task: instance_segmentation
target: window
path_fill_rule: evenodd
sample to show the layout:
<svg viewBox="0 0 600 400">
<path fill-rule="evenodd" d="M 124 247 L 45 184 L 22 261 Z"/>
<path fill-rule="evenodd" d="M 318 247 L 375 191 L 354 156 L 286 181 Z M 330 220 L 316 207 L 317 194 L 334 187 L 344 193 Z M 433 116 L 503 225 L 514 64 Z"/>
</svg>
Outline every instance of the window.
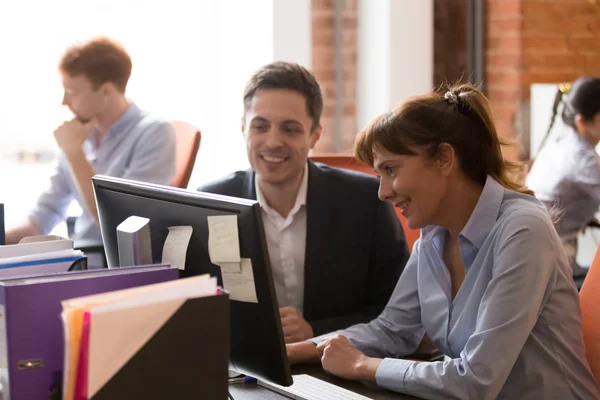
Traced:
<svg viewBox="0 0 600 400">
<path fill-rule="evenodd" d="M 43 156 L 56 150 L 52 131 L 71 115 L 69 111 L 61 106 L 62 88 L 57 68 L 58 60 L 67 46 L 97 35 L 105 35 L 120 41 L 132 56 L 133 70 L 127 93 L 141 108 L 158 112 L 169 119 L 180 119 L 194 124 L 202 130 L 202 142 L 190 188 L 217 178 L 232 171 L 249 167 L 241 134 L 242 96 L 245 83 L 255 69 L 273 59 L 273 7 L 272 0 L 167 1 L 123 0 L 22 0 L 0 2 L 0 50 L 3 60 L 0 64 L 0 169 L 0 202 L 7 203 L 7 225 L 24 216 L 35 201 L 51 170 L 51 163 Z M 18 161 L 18 154 L 35 154 L 34 161 L 25 165 Z"/>
</svg>

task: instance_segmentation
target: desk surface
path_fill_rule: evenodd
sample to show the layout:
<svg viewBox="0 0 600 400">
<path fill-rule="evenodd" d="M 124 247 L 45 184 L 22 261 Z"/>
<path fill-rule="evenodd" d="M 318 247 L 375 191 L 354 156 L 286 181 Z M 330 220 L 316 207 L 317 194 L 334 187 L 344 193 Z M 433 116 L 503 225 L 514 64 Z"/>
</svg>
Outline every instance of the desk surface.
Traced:
<svg viewBox="0 0 600 400">
<path fill-rule="evenodd" d="M 414 397 L 393 392 L 377 387 L 377 386 L 355 381 L 348 381 L 334 376 L 324 372 L 320 365 L 302 365 L 302 366 L 292 366 L 292 374 L 307 374 L 373 399 L 390 400 L 417 399 Z M 285 396 L 267 389 L 254 383 L 243 383 L 230 385 L 230 392 L 235 400 L 267 400 L 288 399 Z"/>
</svg>

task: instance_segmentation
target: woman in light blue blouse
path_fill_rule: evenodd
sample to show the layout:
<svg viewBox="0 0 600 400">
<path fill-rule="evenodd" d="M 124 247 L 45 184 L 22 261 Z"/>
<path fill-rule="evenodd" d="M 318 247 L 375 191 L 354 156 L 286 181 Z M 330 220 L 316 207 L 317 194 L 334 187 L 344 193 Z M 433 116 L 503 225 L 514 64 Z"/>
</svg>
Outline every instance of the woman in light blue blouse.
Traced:
<svg viewBox="0 0 600 400">
<path fill-rule="evenodd" d="M 549 127 L 543 142 L 547 142 L 538 153 L 527 178 L 527 184 L 535 193 L 537 198 L 548 206 L 561 211 L 562 215 L 555 226 L 560 237 L 575 277 L 585 276 L 587 270 L 576 264 L 577 241 L 578 235 L 594 217 L 600 205 L 600 157 L 594 150 L 600 139 L 600 79 L 592 77 L 581 77 L 571 86 L 567 84 L 561 84 L 554 102 L 553 113 Z M 552 129 L 556 115 L 560 105 L 562 105 L 561 118 L 566 128 L 554 140 L 545 141 Z"/>
<path fill-rule="evenodd" d="M 324 369 L 343 378 L 375 382 L 382 387 L 428 399 L 600 399 L 600 389 L 591 372 L 585 357 L 578 295 L 564 251 L 545 206 L 533 196 L 531 191 L 512 180 L 508 170 L 510 165 L 504 161 L 487 99 L 472 85 L 457 85 L 444 92 L 413 98 L 375 119 L 356 139 L 356 156 L 372 166 L 381 175 L 379 198 L 390 201 L 400 208 L 410 227 L 422 229 L 421 237 L 415 244 L 409 261 L 385 310 L 376 320 L 286 347 L 290 363 L 321 362 Z M 418 362 L 399 358 L 416 350 L 426 333 L 449 360 L 436 362 Z"/>
</svg>

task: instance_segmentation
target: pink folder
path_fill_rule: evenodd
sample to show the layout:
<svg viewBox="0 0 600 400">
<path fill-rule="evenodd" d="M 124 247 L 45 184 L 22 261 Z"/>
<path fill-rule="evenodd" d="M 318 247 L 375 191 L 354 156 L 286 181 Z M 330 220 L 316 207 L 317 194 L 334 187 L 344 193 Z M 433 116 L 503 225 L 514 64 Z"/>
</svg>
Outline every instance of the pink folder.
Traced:
<svg viewBox="0 0 600 400">
<path fill-rule="evenodd" d="M 88 400 L 87 393 L 88 364 L 89 354 L 89 347 L 90 325 L 91 317 L 89 311 L 86 311 L 83 316 L 82 334 L 79 352 L 79 361 L 77 370 L 77 374 L 75 386 L 74 400 Z"/>
</svg>

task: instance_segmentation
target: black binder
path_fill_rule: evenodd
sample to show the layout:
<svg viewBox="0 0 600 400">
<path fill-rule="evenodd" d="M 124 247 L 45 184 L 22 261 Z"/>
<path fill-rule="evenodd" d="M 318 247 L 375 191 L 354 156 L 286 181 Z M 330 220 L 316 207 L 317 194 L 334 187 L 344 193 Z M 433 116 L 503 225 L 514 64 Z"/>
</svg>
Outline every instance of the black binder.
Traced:
<svg viewBox="0 0 600 400">
<path fill-rule="evenodd" d="M 172 399 L 193 399 L 220 400 L 227 399 L 228 387 L 229 348 L 230 338 L 229 332 L 230 326 L 229 297 L 226 293 L 216 296 L 188 299 L 175 313 L 154 335 L 90 400 L 98 400 L 143 399 L 147 400 Z"/>
</svg>

